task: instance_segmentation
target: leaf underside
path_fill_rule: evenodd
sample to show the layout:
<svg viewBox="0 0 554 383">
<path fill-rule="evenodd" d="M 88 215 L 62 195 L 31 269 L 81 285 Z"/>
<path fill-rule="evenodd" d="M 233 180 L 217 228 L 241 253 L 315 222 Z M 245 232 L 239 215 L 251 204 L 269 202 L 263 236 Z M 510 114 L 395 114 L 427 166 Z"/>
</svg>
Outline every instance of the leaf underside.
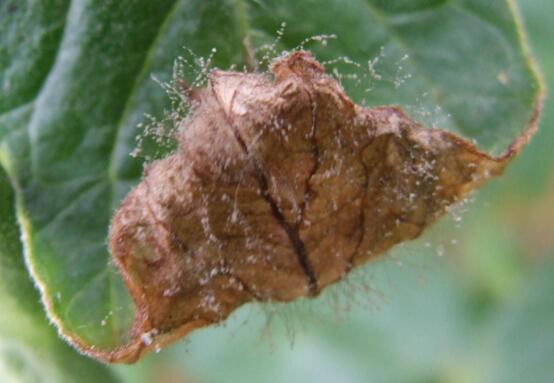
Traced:
<svg viewBox="0 0 554 383">
<path fill-rule="evenodd" d="M 258 45 L 273 40 L 282 22 L 288 23 L 277 49 L 292 49 L 309 36 L 335 33 L 339 39 L 325 47 L 312 43 L 306 46 L 323 62 L 345 55 L 362 66 L 336 64 L 340 71 L 357 74 L 358 80 L 342 80 L 351 99 L 364 105 L 401 104 L 413 118 L 429 125 L 439 122 L 440 127 L 476 141 L 479 147 L 494 155 L 502 152 L 529 124 L 537 110 L 542 86 L 526 52 L 512 1 L 411 1 L 351 0 L 347 7 L 340 0 L 310 1 L 170 1 L 110 2 L 51 0 L 24 5 L 12 0 L 0 4 L 0 147 L 4 167 L 17 185 L 19 223 L 24 236 L 25 256 L 33 277 L 40 286 L 48 314 L 67 338 L 85 348 L 112 349 L 127 342 L 135 308 L 110 258 L 106 243 L 110 218 L 121 200 L 140 179 L 142 161 L 127 156 L 135 148 L 136 127 L 146 112 L 159 117 L 168 104 L 163 90 L 150 77 L 169 81 L 174 58 L 183 53 L 183 44 L 204 57 L 217 47 L 213 65 L 221 68 L 242 67 L 246 61 L 245 38 Z M 368 77 L 367 62 L 383 53 L 377 67 L 381 80 Z"/>
</svg>

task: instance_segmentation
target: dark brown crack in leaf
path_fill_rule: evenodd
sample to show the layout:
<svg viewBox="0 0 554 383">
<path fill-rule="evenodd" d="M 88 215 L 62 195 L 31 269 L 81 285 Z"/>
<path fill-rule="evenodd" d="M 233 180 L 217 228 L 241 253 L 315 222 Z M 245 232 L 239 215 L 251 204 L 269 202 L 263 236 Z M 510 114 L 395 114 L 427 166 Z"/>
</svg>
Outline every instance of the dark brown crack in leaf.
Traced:
<svg viewBox="0 0 554 383">
<path fill-rule="evenodd" d="M 185 335 L 194 329 L 222 321 L 236 308 L 249 301 L 288 301 L 303 296 L 316 296 L 328 285 L 339 280 L 353 268 L 377 256 L 398 243 L 415 238 L 452 205 L 489 178 L 498 175 L 536 130 L 538 107 L 526 130 L 501 157 L 494 158 L 478 151 L 473 144 L 448 132 L 425 128 L 412 121 L 397 107 L 364 108 L 354 104 L 338 85 L 307 52 L 296 52 L 272 64 L 273 80 L 262 74 L 213 71 L 206 88 L 188 94 L 198 104 L 178 128 L 179 149 L 174 154 L 147 167 L 142 181 L 125 199 L 113 218 L 110 237 L 112 255 L 136 304 L 136 314 L 129 344 L 111 352 L 87 351 L 97 358 L 112 362 L 133 362 L 146 352 Z"/>
</svg>

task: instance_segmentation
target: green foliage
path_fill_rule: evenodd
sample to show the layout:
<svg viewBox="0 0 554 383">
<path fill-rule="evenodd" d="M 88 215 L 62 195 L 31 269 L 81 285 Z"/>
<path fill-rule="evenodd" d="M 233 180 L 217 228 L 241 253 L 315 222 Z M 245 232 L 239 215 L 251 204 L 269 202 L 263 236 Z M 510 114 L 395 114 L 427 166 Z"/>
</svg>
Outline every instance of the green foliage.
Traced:
<svg viewBox="0 0 554 383">
<path fill-rule="evenodd" d="M 113 374 L 105 367 L 77 354 L 73 349 L 59 339 L 53 326 L 49 325 L 39 301 L 39 297 L 24 266 L 19 231 L 16 219 L 14 195 L 7 174 L 0 168 L 0 215 L 3 219 L 0 223 L 0 304 L 2 311 L 0 318 L 0 377 L 3 382 L 114 382 Z"/>
<path fill-rule="evenodd" d="M 499 153 L 527 124 L 540 84 L 530 64 L 511 0 L 394 0 L 271 0 L 190 0 L 80 1 L 52 0 L 28 1 L 4 0 L 0 2 L 0 188 L 0 301 L 9 315 L 0 316 L 0 347 L 16 357 L 1 358 L 0 369 L 9 364 L 22 381 L 33 381 L 39 367 L 58 375 L 38 375 L 47 381 L 85 381 L 85 376 L 108 382 L 106 369 L 83 360 L 57 339 L 52 328 L 47 325 L 21 258 L 23 251 L 36 284 L 40 284 L 47 313 L 64 334 L 101 347 L 112 347 L 124 342 L 133 313 L 132 304 L 109 258 L 106 241 L 110 217 L 121 199 L 139 179 L 143 162 L 128 155 L 136 147 L 137 123 L 145 121 L 144 113 L 160 117 L 169 104 L 164 91 L 150 76 L 169 81 L 175 57 L 188 54 L 183 45 L 204 57 L 215 47 L 214 65 L 223 69 L 245 65 L 249 53 L 243 42 L 248 38 L 254 47 L 273 41 L 283 21 L 287 25 L 276 49 L 292 49 L 310 36 L 337 34 L 337 40 L 324 47 L 312 40 L 305 45 L 324 61 L 346 56 L 361 65 L 329 64 L 345 74 L 356 74 L 356 79 L 343 78 L 344 86 L 357 102 L 372 105 L 395 103 L 404 106 L 415 119 L 461 133 L 492 153 Z M 290 362 L 319 350 L 327 364 L 345 362 L 345 378 L 355 382 L 369 377 L 379 381 L 440 381 L 459 367 L 446 354 L 466 348 L 467 319 L 474 308 L 469 302 L 476 298 L 448 278 L 449 272 L 435 276 L 440 282 L 377 314 L 368 325 L 366 310 L 356 314 L 353 331 L 320 326 L 310 336 L 318 342 L 300 342 L 300 349 L 279 351 L 277 360 Z M 188 369 L 213 380 L 226 380 L 234 370 L 233 380 L 243 381 L 244 356 L 256 341 L 245 331 L 241 355 L 217 355 L 219 329 L 204 331 L 192 337 L 191 358 L 203 367 L 211 357 L 220 368 L 203 370 L 188 363 Z M 416 325 L 403 315 L 410 300 L 426 307 Z M 407 345 L 412 327 L 428 330 L 435 342 L 418 344 L 421 334 L 413 334 L 413 346 Z M 260 366 L 267 366 L 266 373 L 252 376 L 259 380 L 280 365 L 260 355 Z M 183 354 L 180 348 L 168 352 L 162 361 L 174 366 Z M 389 371 L 382 364 L 400 360 L 405 371 Z M 418 347 L 437 351 L 415 356 L 401 353 Z M 377 80 L 368 69 L 367 62 L 376 58 Z M 301 381 L 303 367 L 297 362 L 292 370 Z M 362 349 L 374 338 L 382 340 L 369 351 Z M 336 353 L 324 347 L 329 342 L 340 348 Z M 445 302 L 453 302 L 445 312 L 439 310 Z M 498 330 L 498 340 L 509 330 Z M 61 363 L 62 358 L 70 358 L 75 362 Z M 368 362 L 363 355 L 376 356 Z M 20 243 L 20 229 L 25 240 Z M 437 338 L 435 331 L 442 324 Z"/>
</svg>

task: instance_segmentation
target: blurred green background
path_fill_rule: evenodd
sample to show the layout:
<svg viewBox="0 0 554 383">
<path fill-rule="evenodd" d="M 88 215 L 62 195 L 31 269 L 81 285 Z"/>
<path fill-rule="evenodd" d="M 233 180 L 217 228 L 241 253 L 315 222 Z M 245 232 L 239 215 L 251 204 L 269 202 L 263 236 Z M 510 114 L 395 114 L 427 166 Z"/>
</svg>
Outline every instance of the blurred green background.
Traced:
<svg viewBox="0 0 554 383">
<path fill-rule="evenodd" d="M 176 344 L 149 356 L 134 366 L 108 367 L 121 382 L 202 383 L 231 382 L 404 382 L 423 383 L 508 382 L 554 382 L 554 128 L 554 99 L 547 98 L 540 130 L 532 142 L 502 177 L 488 184 L 463 210 L 442 220 L 417 241 L 400 247 L 387 256 L 359 271 L 315 302 L 299 302 L 283 307 L 246 306 L 239 310 L 222 326 L 200 330 Z M 554 89 L 554 22 L 554 2 L 550 0 L 520 0 L 519 4 L 533 52 L 542 69 L 547 88 Z"/>
<path fill-rule="evenodd" d="M 465 209 L 460 216 L 447 217 L 416 242 L 406 245 L 354 275 L 346 284 L 316 303 L 301 302 L 292 306 L 271 308 L 247 307 L 238 311 L 224 327 L 205 329 L 132 367 L 115 367 L 115 371 L 129 382 L 411 382 L 415 383 L 516 382 L 554 382 L 554 128 L 554 99 L 547 98 L 540 130 L 532 142 L 501 178 L 488 184 Z M 550 0 L 525 0 L 519 2 L 532 50 L 540 64 L 548 89 L 554 88 L 554 22 L 554 3 Z"/>
</svg>

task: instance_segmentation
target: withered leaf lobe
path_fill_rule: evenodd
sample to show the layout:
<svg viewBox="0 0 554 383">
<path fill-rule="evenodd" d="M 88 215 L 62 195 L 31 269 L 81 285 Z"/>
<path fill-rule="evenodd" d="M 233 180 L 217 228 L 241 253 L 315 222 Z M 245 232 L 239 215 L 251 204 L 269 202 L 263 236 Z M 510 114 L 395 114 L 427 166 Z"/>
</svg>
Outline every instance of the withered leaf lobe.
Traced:
<svg viewBox="0 0 554 383">
<path fill-rule="evenodd" d="M 237 307 L 248 301 L 288 301 L 301 296 L 314 296 L 331 283 L 339 280 L 353 268 L 384 252 L 393 245 L 416 237 L 449 207 L 487 179 L 500 173 L 506 164 L 528 140 L 536 128 L 536 115 L 527 129 L 501 157 L 494 158 L 480 152 L 469 142 L 445 131 L 424 128 L 411 120 L 397 107 L 363 108 L 350 101 L 336 81 L 324 73 L 322 66 L 307 52 L 295 52 L 274 62 L 272 66 L 273 80 L 262 74 L 212 71 L 207 88 L 194 90 L 192 97 L 197 103 L 190 114 L 177 128 L 178 148 L 174 154 L 147 166 L 141 183 L 129 193 L 113 217 L 109 242 L 113 258 L 136 304 L 136 314 L 129 343 L 111 351 L 85 350 L 96 357 L 111 362 L 133 362 L 150 349 L 161 346 L 197 328 L 222 321 Z"/>
</svg>

